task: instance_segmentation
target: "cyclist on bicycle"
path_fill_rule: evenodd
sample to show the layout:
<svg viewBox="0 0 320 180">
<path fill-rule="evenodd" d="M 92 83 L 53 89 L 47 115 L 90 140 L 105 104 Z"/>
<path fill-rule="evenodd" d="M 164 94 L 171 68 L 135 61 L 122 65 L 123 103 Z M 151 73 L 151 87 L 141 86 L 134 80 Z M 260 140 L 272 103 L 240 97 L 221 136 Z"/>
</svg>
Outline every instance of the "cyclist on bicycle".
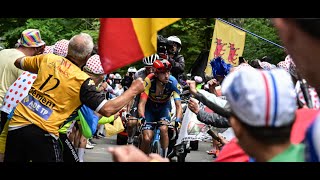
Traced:
<svg viewBox="0 0 320 180">
<path fill-rule="evenodd" d="M 127 123 L 127 130 L 128 137 L 127 144 L 132 144 L 133 142 L 133 138 L 135 134 L 136 130 L 137 120 L 134 120 L 135 118 L 137 119 L 138 117 L 138 105 L 140 97 L 138 94 L 128 107 L 130 108 L 130 114 L 128 119 L 130 119 Z M 144 67 L 138 70 L 134 75 L 134 79 L 136 79 L 140 77 L 143 79 L 145 79 L 149 74 L 154 72 L 153 66 L 153 62 L 159 58 L 158 54 L 151 54 L 153 55 L 143 58 L 143 60 L 142 61 L 144 65 Z"/>
<path fill-rule="evenodd" d="M 165 59 L 159 60 L 154 61 L 153 65 L 155 73 L 150 74 L 146 77 L 144 81 L 145 87 L 145 91 L 141 93 L 140 100 L 138 108 L 139 116 L 143 118 L 147 122 L 155 122 L 160 121 L 166 125 L 170 121 L 171 101 L 170 99 L 173 94 L 176 110 L 177 122 L 181 121 L 182 117 L 182 109 L 180 97 L 180 84 L 178 83 L 176 78 L 169 74 L 172 67 L 169 61 Z M 140 148 L 147 154 L 151 153 L 150 152 L 150 145 L 153 138 L 153 131 L 154 127 L 149 124 L 144 124 L 142 128 L 142 132 L 143 136 Z M 168 156 L 167 155 L 169 142 L 168 131 L 168 126 L 159 126 L 160 132 L 161 155 L 164 157 Z"/>
</svg>

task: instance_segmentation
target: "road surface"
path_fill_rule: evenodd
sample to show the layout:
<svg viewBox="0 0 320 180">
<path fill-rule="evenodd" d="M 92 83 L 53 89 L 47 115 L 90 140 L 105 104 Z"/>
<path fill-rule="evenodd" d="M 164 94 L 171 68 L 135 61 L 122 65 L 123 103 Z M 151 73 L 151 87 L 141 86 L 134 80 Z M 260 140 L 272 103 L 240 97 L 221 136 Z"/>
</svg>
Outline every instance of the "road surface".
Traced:
<svg viewBox="0 0 320 180">
<path fill-rule="evenodd" d="M 107 148 L 111 146 L 117 146 L 116 143 L 116 136 L 112 136 L 114 137 L 95 139 L 92 140 L 96 143 L 98 144 L 92 149 L 86 149 L 85 152 L 84 158 L 84 162 L 112 162 L 112 158 L 110 153 L 107 152 Z M 193 151 L 193 150 L 189 153 L 188 154 L 186 158 L 186 162 L 211 162 L 214 160 L 212 156 L 207 154 L 206 151 L 211 149 L 211 142 L 204 142 L 200 141 L 199 144 L 199 148 L 197 151 Z"/>
</svg>

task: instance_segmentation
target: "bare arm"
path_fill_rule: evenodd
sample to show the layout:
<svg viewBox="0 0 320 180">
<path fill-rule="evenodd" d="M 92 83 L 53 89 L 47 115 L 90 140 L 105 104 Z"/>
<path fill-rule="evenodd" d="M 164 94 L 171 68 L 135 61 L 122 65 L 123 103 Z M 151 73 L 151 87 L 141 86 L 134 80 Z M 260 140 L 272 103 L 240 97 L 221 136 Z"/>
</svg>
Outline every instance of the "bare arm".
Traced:
<svg viewBox="0 0 320 180">
<path fill-rule="evenodd" d="M 108 100 L 98 112 L 103 115 L 107 117 L 108 117 L 114 114 L 120 110 L 126 105 L 137 95 L 144 91 L 144 87 L 143 80 L 140 78 L 136 79 L 138 80 L 133 81 L 133 82 L 129 89 L 126 91 L 121 95 L 111 100 Z"/>
<path fill-rule="evenodd" d="M 18 68 L 23 70 L 23 66 L 22 68 L 21 63 L 23 62 L 22 59 L 26 56 L 22 57 L 17 59 L 16 60 L 14 63 L 14 65 Z"/>
<path fill-rule="evenodd" d="M 128 104 L 126 108 L 126 111 L 129 113 L 133 104 L 134 100 L 133 98 Z M 139 95 L 138 94 L 138 96 L 139 96 Z"/>
</svg>

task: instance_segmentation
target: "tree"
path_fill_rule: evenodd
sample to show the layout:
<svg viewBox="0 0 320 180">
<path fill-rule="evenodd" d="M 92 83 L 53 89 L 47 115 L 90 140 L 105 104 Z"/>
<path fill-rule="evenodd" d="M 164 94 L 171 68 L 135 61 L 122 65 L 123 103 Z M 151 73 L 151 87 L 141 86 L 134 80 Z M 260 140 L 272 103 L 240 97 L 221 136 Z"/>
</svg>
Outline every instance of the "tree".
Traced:
<svg viewBox="0 0 320 180">
<path fill-rule="evenodd" d="M 42 38 L 46 43 L 48 45 L 52 45 L 57 41 L 63 39 L 70 39 L 75 33 L 85 32 L 89 34 L 93 37 L 95 43 L 97 43 L 98 39 L 100 23 L 99 18 L 0 18 L 0 29 L 2 41 L 1 44 L 5 46 L 5 48 L 13 47 L 19 38 L 22 31 L 28 28 L 35 28 L 40 30 Z M 185 58 L 186 64 L 185 72 L 188 72 L 202 50 L 210 49 L 214 28 L 215 18 L 183 18 L 157 33 L 166 37 L 173 35 L 178 36 L 182 42 L 182 47 L 181 54 L 183 54 Z M 272 63 L 276 64 L 280 61 L 284 59 L 285 55 L 283 49 L 269 43 L 247 33 L 244 51 L 243 55 L 246 59 L 251 60 L 265 56 L 269 56 L 273 59 Z M 225 20 L 271 41 L 280 45 L 280 40 L 270 20 L 265 18 L 222 18 Z M 134 66 L 138 69 L 144 65 L 139 61 L 131 65 L 119 69 L 118 71 L 123 75 L 130 66 Z"/>
<path fill-rule="evenodd" d="M 16 21 L 20 22 L 19 26 L 12 28 L 6 28 L 9 29 L 5 32 L 3 32 L 3 36 L 6 40 L 6 48 L 10 47 L 14 47 L 15 44 L 20 37 L 21 32 L 26 29 L 32 28 L 39 29 L 41 34 L 41 38 L 45 41 L 47 45 L 52 45 L 57 41 L 63 39 L 70 39 L 73 35 L 81 32 L 85 32 L 91 35 L 96 43 L 98 36 L 99 22 L 97 18 L 34 18 L 36 19 L 31 18 L 24 21 L 20 21 L 13 18 L 9 20 L 2 21 L 3 19 L 0 20 L 0 25 L 6 27 L 11 23 Z"/>
<path fill-rule="evenodd" d="M 272 64 L 276 64 L 280 61 L 284 60 L 285 56 L 284 49 L 282 49 L 274 45 L 247 33 L 246 38 L 245 47 L 243 55 L 245 58 L 249 60 L 260 59 L 265 56 L 268 56 L 272 58 Z M 270 20 L 271 19 L 261 18 L 249 18 L 245 19 L 244 24 L 242 28 L 247 30 L 258 35 L 275 43 L 281 45 L 280 39 L 276 32 L 276 30 L 273 26 Z"/>
</svg>

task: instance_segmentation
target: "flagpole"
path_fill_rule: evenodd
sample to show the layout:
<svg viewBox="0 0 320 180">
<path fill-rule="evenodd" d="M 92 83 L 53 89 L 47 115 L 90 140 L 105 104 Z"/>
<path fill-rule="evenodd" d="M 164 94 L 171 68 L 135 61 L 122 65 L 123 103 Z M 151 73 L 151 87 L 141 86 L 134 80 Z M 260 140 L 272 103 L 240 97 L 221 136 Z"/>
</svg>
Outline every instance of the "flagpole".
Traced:
<svg viewBox="0 0 320 180">
<path fill-rule="evenodd" d="M 284 50 L 284 47 L 273 42 L 260 36 L 253 33 L 240 27 L 228 22 L 229 21 L 226 21 L 220 18 L 215 18 L 217 19 L 232 26 L 241 30 L 254 36 L 259 38 L 272 44 L 279 47 L 279 48 L 283 48 Z"/>
</svg>

